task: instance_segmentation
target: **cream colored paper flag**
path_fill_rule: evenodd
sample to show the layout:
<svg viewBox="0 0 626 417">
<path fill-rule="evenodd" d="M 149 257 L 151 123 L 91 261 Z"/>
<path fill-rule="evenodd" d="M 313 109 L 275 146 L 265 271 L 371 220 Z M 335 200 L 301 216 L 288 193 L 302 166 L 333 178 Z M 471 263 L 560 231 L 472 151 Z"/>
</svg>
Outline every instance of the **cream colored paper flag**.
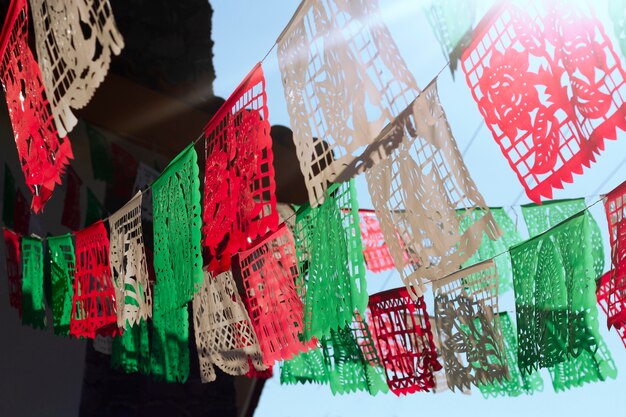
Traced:
<svg viewBox="0 0 626 417">
<path fill-rule="evenodd" d="M 30 0 L 36 40 L 37 56 L 48 98 L 54 117 L 59 136 L 64 137 L 73 129 L 78 121 L 71 109 L 79 109 L 87 105 L 96 89 L 104 79 L 108 71 L 112 54 L 119 55 L 124 45 L 123 38 L 117 29 L 110 5 L 108 0 Z"/>
<path fill-rule="evenodd" d="M 422 295 L 425 283 L 445 276 L 457 270 L 479 248 L 483 238 L 496 239 L 502 234 L 464 164 L 439 99 L 435 81 L 382 132 L 386 141 L 400 143 L 387 158 L 365 172 L 371 198 L 386 242 L 396 266 L 413 299 Z M 481 211 L 473 223 L 461 235 L 459 231 L 460 221 L 478 207 Z M 456 208 L 467 208 L 462 214 L 457 214 Z"/>
</svg>

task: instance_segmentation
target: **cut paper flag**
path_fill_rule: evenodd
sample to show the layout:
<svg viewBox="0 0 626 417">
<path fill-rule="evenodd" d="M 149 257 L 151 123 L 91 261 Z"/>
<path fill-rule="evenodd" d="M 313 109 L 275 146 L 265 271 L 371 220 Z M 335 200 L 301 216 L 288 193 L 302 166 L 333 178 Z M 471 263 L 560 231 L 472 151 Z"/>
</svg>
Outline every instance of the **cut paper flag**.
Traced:
<svg viewBox="0 0 626 417">
<path fill-rule="evenodd" d="M 609 15 L 612 20 L 613 24 L 614 33 L 616 37 L 619 41 L 619 43 L 623 56 L 626 57 L 626 0 L 608 0 L 609 11 Z"/>
<path fill-rule="evenodd" d="M 467 268 L 433 282 L 434 300 L 434 308 L 444 368 L 446 372 L 446 384 L 452 390 L 470 390 L 472 385 L 489 384 L 502 381 L 509 378 L 509 374 L 503 344 L 501 327 L 498 314 L 498 298 L 497 294 L 498 280 L 495 263 L 491 260 Z"/>
<path fill-rule="evenodd" d="M 244 301 L 260 346 L 264 364 L 269 367 L 277 361 L 289 359 L 295 355 L 315 345 L 315 340 L 303 341 L 303 307 L 295 285 L 298 275 L 298 267 L 293 239 L 284 223 L 274 232 L 267 235 L 248 249 L 237 254 L 234 260 L 242 278 L 245 294 Z"/>
<path fill-rule="evenodd" d="M 81 192 L 82 181 L 72 167 L 70 166 L 67 173 L 66 186 L 66 192 L 63 209 L 61 220 L 61 224 L 73 231 L 80 229 L 81 211 L 80 203 L 81 199 Z"/>
<path fill-rule="evenodd" d="M 563 221 L 586 209 L 586 204 L 584 198 L 564 200 L 554 200 L 542 203 L 541 205 L 533 204 L 522 205 L 521 208 L 530 238 L 536 236 L 554 227 Z M 595 274 L 595 279 L 599 279 L 602 275 L 604 270 L 604 250 L 602 234 L 598 225 L 590 212 L 586 219 L 589 223 L 588 227 L 590 234 L 590 248 Z"/>
<path fill-rule="evenodd" d="M 40 212 L 52 194 L 57 184 L 61 184 L 61 178 L 69 161 L 73 156 L 69 139 L 59 137 L 49 105 L 39 67 L 28 45 L 28 6 L 26 0 L 11 0 L 0 38 L 0 74 L 11 121 L 20 164 L 25 177 L 25 181 L 33 197 L 31 207 L 35 213 Z"/>
<path fill-rule="evenodd" d="M 52 296 L 53 328 L 56 335 L 68 336 L 70 332 L 70 322 L 72 306 L 73 290 L 73 282 L 75 275 L 75 268 L 76 264 L 75 251 L 71 234 L 65 234 L 65 235 L 47 238 L 47 242 L 50 256 L 50 265 Z"/>
<path fill-rule="evenodd" d="M 611 281 L 612 277 L 612 271 L 609 271 L 603 275 L 596 293 L 597 301 L 606 315 L 609 316 L 609 304 L 608 295 L 612 285 Z M 614 327 L 626 348 L 626 326 L 616 323 Z"/>
<path fill-rule="evenodd" d="M 317 347 L 305 352 L 300 353 L 289 360 L 282 362 L 280 370 L 280 385 L 291 385 L 311 383 L 320 384 L 329 384 L 329 375 L 321 347 Z"/>
<path fill-rule="evenodd" d="M 136 325 L 140 322 L 152 317 L 152 295 L 145 252 L 141 219 L 141 209 L 142 193 L 137 193 L 127 204 L 109 217 L 110 239 L 110 261 L 112 277 L 116 292 L 117 314 L 117 326 L 122 329 L 127 329 Z"/>
<path fill-rule="evenodd" d="M 394 261 L 384 240 L 384 237 L 378 220 L 374 211 L 359 209 L 360 228 L 364 259 L 367 269 L 376 273 L 388 270 L 394 268 Z M 404 262 L 408 261 L 408 257 L 405 257 Z"/>
<path fill-rule="evenodd" d="M 31 0 L 32 13 L 37 53 L 47 94 L 56 123 L 57 129 L 62 137 L 66 135 L 74 128 L 78 121 L 71 109 L 80 109 L 87 105 L 96 89 L 104 79 L 108 71 L 112 53 L 119 55 L 124 45 L 123 38 L 117 29 L 110 5 L 108 0 Z"/>
<path fill-rule="evenodd" d="M 354 311 L 364 312 L 367 306 L 368 298 L 365 275 L 365 267 L 360 237 L 357 194 L 354 179 L 345 183 L 332 185 L 327 191 L 328 195 L 322 204 L 313 208 L 308 203 L 299 209 L 296 216 L 295 236 L 298 260 L 300 297 L 304 300 L 304 336 L 306 340 L 315 337 L 329 336 L 331 330 L 337 330 L 352 322 Z"/>
<path fill-rule="evenodd" d="M 386 136 L 400 145 L 385 159 L 365 172 L 372 202 L 388 247 L 400 275 L 412 298 L 416 299 L 422 295 L 425 283 L 446 276 L 455 271 L 477 251 L 484 238 L 497 239 L 501 233 L 467 169 L 454 139 L 438 96 L 436 80 L 386 128 Z M 465 231 L 461 236 L 459 225 L 473 218 L 472 224 L 466 226 Z M 465 207 L 465 211 L 457 214 L 456 207 Z"/>
<path fill-rule="evenodd" d="M 87 206 L 84 226 L 87 227 L 102 219 L 106 217 L 107 212 L 106 210 L 92 190 L 87 186 Z"/>
<path fill-rule="evenodd" d="M 240 297 L 231 271 L 227 271 L 216 276 L 205 270 L 203 284 L 193 301 L 193 312 L 195 337 L 200 367 L 200 375 L 202 382 L 213 382 L 216 378 L 214 366 L 218 366 L 225 373 L 236 376 L 245 375 L 253 369 L 260 371 L 268 369 L 263 363 L 260 347 L 247 312 Z"/>
<path fill-rule="evenodd" d="M 22 318 L 22 264 L 20 235 L 5 227 L 3 230 L 5 245 L 6 269 L 8 284 L 8 291 L 10 306 L 18 311 L 19 317 Z"/>
<path fill-rule="evenodd" d="M 607 318 L 609 327 L 613 326 L 619 329 L 626 326 L 626 182 L 624 182 L 604 197 L 604 204 L 608 224 L 611 249 L 611 268 L 606 286 L 606 300 L 608 305 Z"/>
<path fill-rule="evenodd" d="M 490 208 L 490 211 L 496 223 L 502 232 L 501 238 L 493 241 L 484 235 L 479 248 L 468 260 L 464 262 L 463 267 L 467 267 L 489 259 L 493 259 L 495 263 L 498 275 L 498 293 L 502 294 L 513 289 L 513 281 L 510 255 L 507 250 L 514 245 L 519 243 L 523 240 L 515 224 L 503 208 Z M 461 234 L 479 218 L 483 215 L 478 208 L 462 219 L 460 226 L 461 230 Z M 459 210 L 461 216 L 465 214 L 465 210 Z"/>
<path fill-rule="evenodd" d="M 617 129 L 626 129 L 626 106 L 624 96 L 626 74 L 600 21 L 582 4 L 560 0 L 549 2 L 531 1 L 503 2 L 492 9 L 477 27 L 471 46 L 463 53 L 462 64 L 471 92 L 492 134 L 531 200 L 539 203 L 542 197 L 551 199 L 554 188 L 563 188 L 563 183 L 573 183 L 573 174 L 583 174 L 583 166 L 588 168 L 604 148 L 604 140 L 616 140 Z"/>
<path fill-rule="evenodd" d="M 21 190 L 18 188 L 16 191 L 15 196 L 14 217 L 13 224 L 14 230 L 18 233 L 24 236 L 29 234 L 30 228 L 30 223 L 31 211 L 25 198 Z"/>
<path fill-rule="evenodd" d="M 13 175 L 8 166 L 5 163 L 4 176 L 3 203 L 3 211 L 2 216 L 4 227 L 9 228 L 14 228 L 15 197 L 17 189 L 15 184 L 15 180 Z"/>
<path fill-rule="evenodd" d="M 87 123 L 85 123 L 87 136 L 89 142 L 90 156 L 92 167 L 93 176 L 95 180 L 110 181 L 113 177 L 113 163 L 111 147 L 105 135 L 93 126 Z"/>
<path fill-rule="evenodd" d="M 171 162 L 153 184 L 152 191 L 154 234 L 154 262 L 156 277 L 154 288 L 153 322 L 154 328 L 152 336 L 151 373 L 159 379 L 169 382 L 185 382 L 189 375 L 189 322 L 188 303 L 199 289 L 203 282 L 201 247 L 201 209 L 199 175 L 196 151 L 191 143 Z"/>
<path fill-rule="evenodd" d="M 44 291 L 43 246 L 42 241 L 39 237 L 33 236 L 22 236 L 21 241 L 22 267 L 22 324 L 30 326 L 34 328 L 46 329 L 46 315 L 44 299 Z"/>
<path fill-rule="evenodd" d="M 471 40 L 473 26 L 476 14 L 476 0 L 467 0 L 463 1 L 451 0 L 438 0 L 433 2 L 425 9 L 425 14 L 439 44 L 445 59 L 449 61 L 450 69 L 453 78 L 462 54 Z"/>
<path fill-rule="evenodd" d="M 109 261 L 109 241 L 106 229 L 101 220 L 88 227 L 76 232 L 76 255 L 75 276 L 73 284 L 72 313 L 70 323 L 70 335 L 79 338 L 94 338 L 98 335 L 103 336 L 113 336 L 118 334 L 115 288 L 111 278 L 111 271 Z"/>
<path fill-rule="evenodd" d="M 440 362 L 443 362 L 441 369 L 433 373 L 433 377 L 436 385 L 433 388 L 433 394 L 439 394 L 448 391 L 450 387 L 448 385 L 445 367 L 445 358 Z M 429 317 L 432 334 L 436 352 L 438 358 L 442 358 L 443 350 L 438 332 L 436 320 L 434 317 Z M 460 392 L 466 395 L 471 395 L 472 393 L 471 388 L 463 387 Z M 464 353 L 454 353 L 457 357 L 457 361 L 451 361 L 452 366 L 453 365 L 462 360 L 461 356 Z"/>
<path fill-rule="evenodd" d="M 113 338 L 111 349 L 111 367 L 122 371 L 126 373 L 137 373 L 148 374 L 150 371 L 150 355 L 149 344 L 148 321 L 141 321 L 135 325 L 125 330 L 123 334 L 117 337 Z"/>
<path fill-rule="evenodd" d="M 360 173 L 383 158 L 395 144 L 378 139 L 379 133 L 420 93 L 416 83 L 408 70 L 388 29 L 383 23 L 377 0 L 361 0 L 349 2 L 342 0 L 304 0 L 277 41 L 279 63 L 287 106 L 298 157 L 312 208 L 323 202 L 329 182 L 344 182 Z"/>
<path fill-rule="evenodd" d="M 398 288 L 375 294 L 370 296 L 369 304 L 373 326 L 370 327 L 381 359 L 390 391 L 399 396 L 421 391 L 429 391 L 434 388 L 435 384 L 433 373 L 441 369 L 441 365 L 438 361 L 425 303 L 423 297 L 412 300 L 406 288 Z"/>
<path fill-rule="evenodd" d="M 240 250 L 247 249 L 252 241 L 276 228 L 278 224 L 276 205 L 273 158 L 264 74 L 261 65 L 257 64 L 215 115 L 205 128 L 205 151 L 206 159 L 203 210 L 203 244 L 209 257 L 208 266 L 210 271 L 217 274 L 229 269 L 231 256 Z"/>
<path fill-rule="evenodd" d="M 510 249 L 514 276 L 519 347 L 518 355 L 519 367 L 522 374 L 527 375 L 540 368 L 552 368 L 553 384 L 556 390 L 578 385 L 584 381 L 601 380 L 614 376 L 612 360 L 599 333 L 595 292 L 595 276 L 590 241 L 589 212 L 583 211 L 542 234 Z M 581 372 L 576 378 L 564 381 L 567 368 Z"/>
<path fill-rule="evenodd" d="M 142 190 L 144 197 L 141 206 L 142 211 L 141 215 L 142 219 L 148 222 L 153 222 L 152 214 L 153 212 L 152 199 L 152 191 L 150 186 L 158 177 L 160 173 L 144 163 L 140 162 L 138 166 L 137 173 L 133 189 L 133 195 Z"/>
<path fill-rule="evenodd" d="M 537 392 L 542 392 L 544 387 L 543 379 L 537 370 L 528 375 L 522 374 L 519 369 L 517 356 L 518 348 L 516 329 L 508 313 L 502 311 L 499 315 L 502 328 L 503 340 L 503 344 L 509 371 L 510 377 L 501 381 L 493 381 L 492 383 L 478 384 L 481 394 L 486 398 L 502 396 L 515 397 L 523 394 L 530 395 Z"/>
</svg>

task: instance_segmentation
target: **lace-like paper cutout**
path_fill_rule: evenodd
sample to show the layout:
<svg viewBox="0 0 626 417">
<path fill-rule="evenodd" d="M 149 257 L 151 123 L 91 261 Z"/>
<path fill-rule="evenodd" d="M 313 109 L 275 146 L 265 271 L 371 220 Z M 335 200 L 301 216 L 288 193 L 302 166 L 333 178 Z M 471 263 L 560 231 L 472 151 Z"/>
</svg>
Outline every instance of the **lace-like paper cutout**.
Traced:
<svg viewBox="0 0 626 417">
<path fill-rule="evenodd" d="M 453 76 L 463 51 L 466 49 L 471 38 L 472 29 L 476 13 L 476 4 L 475 0 L 468 0 L 460 2 L 455 0 L 439 0 L 431 4 L 425 12 L 429 23 L 441 48 L 443 55 L 449 62 L 451 72 Z"/>
<path fill-rule="evenodd" d="M 46 328 L 46 316 L 44 300 L 44 288 L 43 247 L 41 239 L 34 236 L 22 236 L 21 241 L 22 265 L 22 324 L 30 326 L 34 328 Z"/>
<path fill-rule="evenodd" d="M 434 380 L 433 373 L 441 369 L 441 364 L 438 362 L 425 303 L 423 297 L 412 300 L 406 288 L 397 288 L 370 296 L 369 307 L 371 312 L 373 325 L 371 329 L 380 353 L 380 358 L 384 367 L 387 381 L 390 391 L 397 395 L 413 393 L 419 391 L 428 391 L 434 387 Z"/>
<path fill-rule="evenodd" d="M 213 382 L 216 378 L 214 364 L 229 375 L 244 375 L 250 371 L 250 359 L 254 368 L 262 371 L 268 368 L 264 365 L 258 341 L 247 312 L 238 293 L 234 279 L 230 270 L 215 276 L 205 270 L 203 285 L 194 298 L 193 305 L 196 344 L 200 366 L 200 375 L 203 382 Z"/>
<path fill-rule="evenodd" d="M 265 88 L 265 80 L 262 67 L 258 64 L 223 105 L 205 128 L 206 169 L 205 173 L 203 215 L 203 243 L 210 257 L 208 265 L 210 271 L 218 273 L 230 267 L 230 257 L 239 250 L 248 248 L 250 242 L 271 230 L 275 230 L 278 224 L 276 204 L 272 144 Z"/>
<path fill-rule="evenodd" d="M 308 383 L 325 384 L 329 383 L 329 374 L 322 349 L 318 347 L 305 352 L 299 353 L 292 358 L 283 362 L 281 365 L 280 381 L 281 385 L 294 385 L 299 383 L 303 384 Z"/>
<path fill-rule="evenodd" d="M 17 310 L 21 319 L 22 316 L 22 277 L 21 254 L 21 248 L 20 235 L 6 228 L 3 228 L 3 232 L 5 244 L 6 266 L 6 270 L 8 282 L 8 290 L 10 306 Z"/>
<path fill-rule="evenodd" d="M 540 202 L 541 197 L 552 198 L 553 188 L 563 188 L 563 182 L 573 183 L 573 174 L 581 174 L 604 148 L 604 140 L 616 140 L 617 129 L 626 129 L 626 74 L 603 27 L 590 10 L 560 0 L 552 2 L 505 2 L 486 16 L 477 29 L 471 46 L 463 55 L 462 64 L 473 96 L 492 134 L 532 201 Z"/>
<path fill-rule="evenodd" d="M 306 0 L 301 5 L 290 23 L 278 40 L 278 59 L 295 143 L 311 206 L 321 203 L 326 196 L 327 183 L 346 181 L 379 161 L 394 144 L 375 140 L 383 127 L 397 116 L 419 92 L 416 82 L 408 70 L 387 28 L 382 22 L 377 0 Z"/>
<path fill-rule="evenodd" d="M 273 377 L 273 367 L 268 367 L 264 370 L 257 370 L 254 366 L 249 356 L 248 359 L 248 372 L 244 375 L 248 378 L 263 379 L 267 380 Z"/>
<path fill-rule="evenodd" d="M 81 214 L 80 203 L 81 198 L 80 193 L 82 181 L 72 167 L 70 166 L 67 173 L 66 184 L 66 192 L 63 209 L 61 220 L 61 224 L 67 227 L 71 230 L 78 230 L 80 227 Z"/>
<path fill-rule="evenodd" d="M 301 339 L 303 331 L 303 305 L 298 295 L 295 283 L 298 276 L 298 269 L 294 241 L 287 228 L 283 223 L 274 233 L 268 235 L 249 249 L 239 253 L 235 259 L 240 271 L 245 291 L 245 303 L 262 352 L 263 362 L 266 366 L 272 366 L 276 360 L 287 360 L 299 352 L 315 345 L 315 339 L 303 343 Z"/>
<path fill-rule="evenodd" d="M 297 212 L 295 233 L 298 262 L 301 296 L 304 301 L 304 332 L 305 338 L 328 336 L 330 331 L 342 328 L 351 322 L 355 310 L 363 312 L 367 306 L 367 288 L 358 213 L 359 207 L 353 179 L 345 183 L 331 186 L 328 190 L 329 195 L 322 204 L 315 208 L 305 205 Z"/>
<path fill-rule="evenodd" d="M 507 214 L 505 210 L 501 208 L 490 208 L 490 211 L 496 223 L 502 232 L 501 238 L 494 240 L 490 240 L 484 235 L 479 249 L 463 264 L 464 268 L 486 260 L 493 258 L 495 263 L 498 276 L 498 293 L 501 294 L 513 289 L 513 282 L 510 256 L 507 250 L 512 246 L 521 242 L 522 238 L 515 224 Z M 461 222 L 461 233 L 473 224 L 477 216 L 479 219 L 482 215 L 479 208 L 467 216 Z M 465 211 L 460 209 L 460 215 L 464 215 Z"/>
<path fill-rule="evenodd" d="M 381 229 L 379 222 L 374 211 L 360 209 L 359 212 L 361 236 L 364 259 L 368 270 L 378 273 L 394 268 L 394 261 L 384 240 L 384 236 Z M 405 255 L 404 262 L 408 262 L 408 256 Z"/>
<path fill-rule="evenodd" d="M 433 393 L 438 394 L 445 392 L 449 390 L 446 374 L 445 365 L 445 359 L 443 365 L 438 371 L 432 373 L 436 385 L 433 388 Z M 430 325 L 436 352 L 438 358 L 443 358 L 443 350 L 441 344 L 441 340 L 438 333 L 436 319 L 433 317 L 429 317 Z M 471 388 L 467 387 L 464 387 L 460 389 L 462 394 L 471 395 Z M 463 353 L 455 353 L 458 361 L 462 361 L 461 354 Z"/>
<path fill-rule="evenodd" d="M 597 301 L 606 315 L 609 316 L 609 306 L 608 295 L 612 285 L 611 278 L 612 280 L 612 271 L 609 271 L 602 276 L 600 285 L 596 293 Z M 626 326 L 619 323 L 616 323 L 614 326 L 624 345 L 626 348 Z"/>
<path fill-rule="evenodd" d="M 141 219 L 141 209 L 142 193 L 137 193 L 126 205 L 109 217 L 110 235 L 110 261 L 113 280 L 115 285 L 118 317 L 117 323 L 120 328 L 127 329 L 152 316 L 152 295 L 144 246 Z"/>
<path fill-rule="evenodd" d="M 604 199 L 605 210 L 608 224 L 611 248 L 611 263 L 612 268 L 608 282 L 606 299 L 608 303 L 607 320 L 609 326 L 614 326 L 619 329 L 626 326 L 626 181 L 610 192 Z"/>
<path fill-rule="evenodd" d="M 28 46 L 28 10 L 26 0 L 13 0 L 10 5 L 0 39 L 0 74 L 9 112 L 20 162 L 26 183 L 33 196 L 31 207 L 36 212 L 40 211 L 51 196 L 56 185 L 61 183 L 61 176 L 73 155 L 68 138 L 59 138 L 49 106 L 39 68 Z"/>
<path fill-rule="evenodd" d="M 435 294 L 435 314 L 448 386 L 452 391 L 465 389 L 469 390 L 472 385 L 500 382 L 509 377 L 505 354 L 503 350 L 502 333 L 498 313 L 497 282 L 497 273 L 494 261 L 487 261 L 467 268 L 432 283 Z"/>
<path fill-rule="evenodd" d="M 113 339 L 111 350 L 111 365 L 114 369 L 118 369 L 128 373 L 137 373 L 148 374 L 150 370 L 150 357 L 149 344 L 148 321 L 141 321 L 135 325 L 125 330 L 123 334 Z"/>
<path fill-rule="evenodd" d="M 609 0 L 608 4 L 609 6 L 609 15 L 613 22 L 614 35 L 618 38 L 620 47 L 623 55 L 626 57 L 626 0 Z"/>
<path fill-rule="evenodd" d="M 112 281 L 109 260 L 109 242 L 106 229 L 101 220 L 76 233 L 76 261 L 75 276 L 73 285 L 72 314 L 70 322 L 70 334 L 76 337 L 95 338 L 96 335 L 107 336 L 113 336 L 118 333 L 117 320 L 115 287 Z"/>
<path fill-rule="evenodd" d="M 76 263 L 74 246 L 72 242 L 72 236 L 69 234 L 55 237 L 48 237 L 47 242 L 50 255 L 51 280 L 52 294 L 52 303 L 54 334 L 66 336 L 69 335 L 73 293 L 73 282 L 75 274 L 75 267 Z"/>
<path fill-rule="evenodd" d="M 152 191 L 149 187 L 158 177 L 160 173 L 144 163 L 140 162 L 138 166 L 137 173 L 133 189 L 133 195 L 142 190 L 144 197 L 141 206 L 141 219 L 148 222 L 153 222 L 152 214 L 153 215 L 152 195 Z"/>
<path fill-rule="evenodd" d="M 583 198 L 578 199 L 564 200 L 556 200 L 544 202 L 540 205 L 533 204 L 529 204 L 521 206 L 523 216 L 530 236 L 534 237 L 555 226 L 561 222 L 586 209 L 586 204 Z M 604 270 L 604 248 L 602 235 L 600 229 L 593 216 L 589 215 L 587 218 L 591 241 L 590 249 L 592 253 L 594 272 L 595 270 L 595 278 L 601 277 Z"/>
<path fill-rule="evenodd" d="M 436 83 L 432 83 L 424 91 L 386 130 L 386 135 L 399 144 L 389 157 L 367 171 L 366 176 L 371 197 L 387 245 L 411 297 L 418 298 L 424 290 L 424 282 L 443 277 L 455 271 L 480 247 L 484 232 L 492 241 L 500 236 L 500 231 L 469 174 L 457 146 L 439 100 Z M 467 217 L 476 220 L 459 236 L 459 225 Z M 458 207 L 465 207 L 466 211 L 459 216 L 454 210 Z M 408 255 L 409 261 L 403 259 Z"/>
<path fill-rule="evenodd" d="M 592 255 L 588 212 L 584 211 L 567 221 L 544 233 L 510 249 L 514 276 L 519 346 L 518 357 L 520 370 L 524 375 L 540 368 L 550 368 L 562 362 L 577 358 L 586 352 L 593 354 L 600 346 L 601 337 L 598 330 L 597 311 L 595 304 L 595 281 Z"/>
<path fill-rule="evenodd" d="M 44 84 L 48 92 L 51 107 L 59 133 L 64 136 L 72 130 L 78 121 L 70 109 L 79 109 L 87 105 L 96 89 L 106 76 L 111 58 L 111 52 L 118 56 L 124 46 L 123 38 L 117 29 L 110 5 L 108 0 L 31 0 L 34 29 L 36 39 L 37 53 L 42 72 Z"/>
<path fill-rule="evenodd" d="M 198 175 L 197 155 L 192 145 L 190 145 L 176 157 L 154 183 L 152 188 L 154 231 L 154 263 L 157 280 L 155 286 L 161 287 L 164 297 L 160 309 L 174 309 L 192 300 L 193 296 L 202 285 L 203 279 L 201 249 L 200 187 Z"/>
<path fill-rule="evenodd" d="M 522 394 L 531 395 L 536 392 L 542 392 L 544 385 L 541 375 L 538 371 L 533 372 L 529 375 L 525 375 L 520 372 L 517 359 L 518 345 L 516 334 L 516 329 L 508 314 L 504 312 L 499 314 L 503 337 L 503 344 L 509 371 L 510 377 L 501 381 L 495 381 L 485 384 L 481 383 L 477 384 L 482 394 L 486 398 L 502 396 L 516 397 Z"/>
</svg>

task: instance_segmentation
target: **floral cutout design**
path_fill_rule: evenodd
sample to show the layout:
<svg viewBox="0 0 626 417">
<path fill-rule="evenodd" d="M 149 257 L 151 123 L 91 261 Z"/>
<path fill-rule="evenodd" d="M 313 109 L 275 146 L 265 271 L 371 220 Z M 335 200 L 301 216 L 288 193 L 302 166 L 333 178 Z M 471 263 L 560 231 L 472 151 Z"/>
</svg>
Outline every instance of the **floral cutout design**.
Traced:
<svg viewBox="0 0 626 417">
<path fill-rule="evenodd" d="M 10 4 L 0 38 L 0 76 L 5 93 L 20 163 L 28 187 L 33 197 L 31 205 L 34 212 L 40 212 L 53 193 L 73 155 L 69 139 L 59 137 L 50 108 L 39 67 L 28 45 L 28 5 L 26 0 L 13 0 Z"/>
<path fill-rule="evenodd" d="M 372 201 L 387 245 L 402 279 L 412 297 L 417 298 L 423 294 L 425 283 L 447 275 L 455 271 L 478 250 L 484 238 L 497 239 L 501 233 L 467 169 L 454 139 L 438 96 L 437 85 L 434 81 L 422 93 L 386 130 L 391 139 L 399 144 L 386 159 L 366 171 L 366 178 Z M 474 219 L 461 236 L 459 227 L 465 218 Z M 465 207 L 464 211 L 458 214 L 456 207 Z"/>
<path fill-rule="evenodd" d="M 540 203 L 541 197 L 552 198 L 553 188 L 562 188 L 564 182 L 573 183 L 573 174 L 582 174 L 584 167 L 589 167 L 604 147 L 604 140 L 616 140 L 617 129 L 626 129 L 626 106 L 623 92 L 626 82 L 626 74 L 602 25 L 587 8 L 561 0 L 552 2 L 505 2 L 494 8 L 478 26 L 472 44 L 463 54 L 462 65 L 473 96 L 492 134 L 531 200 Z"/>
<path fill-rule="evenodd" d="M 203 285 L 193 300 L 193 312 L 196 344 L 200 366 L 200 375 L 203 382 L 213 382 L 216 378 L 214 365 L 231 375 L 245 375 L 253 369 L 263 371 L 268 368 L 263 361 L 258 341 L 247 312 L 237 290 L 235 282 L 231 272 L 227 271 L 216 276 L 205 270 L 205 276 Z"/>
<path fill-rule="evenodd" d="M 435 293 L 435 312 L 438 332 L 446 376 L 447 386 L 452 390 L 469 390 L 471 386 L 499 382 L 510 377 L 503 347 L 502 332 L 498 314 L 497 281 L 497 274 L 495 263 L 491 260 L 471 266 L 449 276 L 433 282 L 433 289 Z"/>
<path fill-rule="evenodd" d="M 32 11 L 36 41 L 37 53 L 50 104 L 60 136 L 66 136 L 78 122 L 71 109 L 79 109 L 87 105 L 96 89 L 106 76 L 111 59 L 111 53 L 119 55 L 124 45 L 123 39 L 116 27 L 109 0 L 31 0 Z"/>
<path fill-rule="evenodd" d="M 205 127 L 205 154 L 206 158 L 203 211 L 203 243 L 209 255 L 208 265 L 210 272 L 219 273 L 229 268 L 231 256 L 243 249 L 247 249 L 252 241 L 276 228 L 278 224 L 278 215 L 276 204 L 272 144 L 264 76 L 262 66 L 258 63 Z"/>
<path fill-rule="evenodd" d="M 73 282 L 75 275 L 75 268 L 76 264 L 75 251 L 71 234 L 61 235 L 63 236 L 48 237 L 47 241 L 50 257 L 53 320 L 54 333 L 59 335 L 69 336 L 73 293 Z"/>
<path fill-rule="evenodd" d="M 308 191 L 310 206 L 315 207 L 327 197 L 326 189 L 329 183 L 345 182 L 379 161 L 395 144 L 379 138 L 379 133 L 419 94 L 419 89 L 382 20 L 377 0 L 304 0 L 289 24 L 278 39 L 278 60 L 283 82 L 285 96 L 299 161 Z"/>
</svg>

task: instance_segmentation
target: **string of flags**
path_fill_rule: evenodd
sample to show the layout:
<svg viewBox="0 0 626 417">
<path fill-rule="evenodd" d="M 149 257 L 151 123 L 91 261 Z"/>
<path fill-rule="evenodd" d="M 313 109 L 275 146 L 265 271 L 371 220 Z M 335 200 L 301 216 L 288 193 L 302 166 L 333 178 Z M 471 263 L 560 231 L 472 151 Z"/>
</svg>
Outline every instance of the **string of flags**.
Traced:
<svg viewBox="0 0 626 417">
<path fill-rule="evenodd" d="M 538 369 L 547 369 L 555 392 L 614 377 L 618 372 L 599 330 L 597 302 L 626 345 L 626 181 L 602 198 L 608 220 L 611 252 L 611 269 L 605 273 L 602 234 L 583 199 L 538 203 L 593 163 L 607 140 L 618 140 L 617 132 L 626 128 L 622 63 L 600 22 L 578 6 L 536 2 L 530 7 L 497 4 L 473 30 L 474 11 L 453 31 L 438 26 L 453 24 L 445 1 L 428 12 L 445 54 L 459 59 L 473 97 L 492 134 L 534 204 L 520 207 L 531 238 L 525 241 L 504 209 L 488 207 L 465 165 L 437 92 L 437 77 L 421 91 L 407 69 L 388 29 L 382 22 L 377 1 L 304 0 L 276 43 L 294 139 L 310 202 L 282 217 L 276 200 L 268 105 L 262 63 L 257 64 L 206 126 L 201 136 L 186 148 L 160 173 L 134 160 L 129 153 L 88 126 L 94 177 L 110 182 L 115 199 L 133 197 L 110 217 L 89 188 L 85 228 L 79 230 L 81 178 L 68 166 L 72 154 L 66 135 L 76 123 L 71 110 L 83 107 L 106 73 L 111 56 L 123 48 L 108 2 L 77 1 L 66 4 L 67 22 L 58 22 L 57 10 L 45 2 L 32 0 L 37 48 L 49 47 L 36 62 L 27 45 L 27 2 L 13 0 L 2 32 L 0 69 L 21 162 L 35 213 L 41 210 L 65 171 L 68 183 L 62 222 L 74 232 L 45 238 L 27 234 L 29 209 L 9 170 L 5 169 L 4 242 L 10 305 L 17 310 L 24 326 L 47 328 L 45 282 L 50 280 L 52 323 L 56 335 L 80 338 L 113 337 L 110 365 L 125 372 L 139 372 L 167 382 L 186 382 L 190 366 L 189 337 L 193 330 L 203 382 L 214 381 L 216 366 L 228 374 L 268 378 L 279 361 L 281 383 L 327 383 L 334 394 L 360 391 L 401 395 L 428 391 L 469 393 L 474 386 L 486 397 L 531 394 L 544 388 Z M 72 52 L 60 39 L 62 31 L 83 23 L 78 10 L 105 16 L 88 39 L 74 39 Z M 405 286 L 368 295 L 365 273 L 396 268 Z M 354 177 L 364 172 L 375 210 L 359 210 Z M 615 31 L 624 49 L 623 24 L 626 6 L 613 0 Z M 499 311 L 498 296 L 509 290 L 515 294 L 515 312 Z M 54 69 L 60 56 L 82 70 L 63 74 Z M 201 184 L 196 142 L 204 141 L 204 188 Z M 70 87 L 43 90 L 65 76 Z M 425 295 L 431 290 L 434 302 L 429 308 Z M 49 255 L 49 273 L 45 272 L 46 249 Z M 94 57 L 94 44 L 105 51 Z"/>
</svg>

